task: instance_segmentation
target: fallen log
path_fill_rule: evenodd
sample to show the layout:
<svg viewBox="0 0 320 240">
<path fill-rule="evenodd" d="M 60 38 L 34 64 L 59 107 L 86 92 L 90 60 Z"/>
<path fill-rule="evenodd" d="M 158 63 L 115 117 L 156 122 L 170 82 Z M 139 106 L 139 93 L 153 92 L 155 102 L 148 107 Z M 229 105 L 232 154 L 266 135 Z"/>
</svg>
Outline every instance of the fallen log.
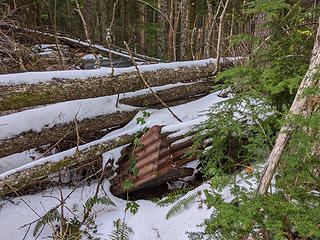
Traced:
<svg viewBox="0 0 320 240">
<path fill-rule="evenodd" d="M 72 122 L 64 124 L 58 124 L 49 128 L 45 128 L 39 132 L 31 131 L 24 132 L 16 136 L 4 140 L 0 140 L 0 158 L 44 145 L 53 144 L 63 138 L 63 141 L 73 142 L 73 144 L 69 144 L 70 148 L 76 146 L 77 139 L 76 128 L 75 124 Z M 93 118 L 89 118 L 79 121 L 77 125 L 80 137 L 85 142 L 93 141 L 102 137 L 107 133 L 101 131 L 105 129 L 124 125 L 134 118 L 138 110 L 132 111 L 123 111 L 105 115 L 101 115 Z M 207 82 L 199 82 L 193 84 L 183 85 L 163 90 L 157 91 L 157 94 L 166 102 L 171 106 L 175 106 L 181 104 L 192 101 L 210 93 L 210 87 Z M 147 94 L 142 94 L 132 97 L 127 98 L 125 94 L 121 95 L 120 103 L 140 107 L 163 108 L 163 105 L 159 103 L 152 93 Z"/>
<path fill-rule="evenodd" d="M 129 72 L 121 73 L 121 71 L 115 71 L 115 76 L 92 77 L 85 79 L 53 79 L 50 81 L 33 84 L 28 83 L 25 79 L 19 81 L 24 82 L 16 85 L 9 85 L 13 83 L 8 81 L 9 75 L 5 75 L 0 76 L 0 111 L 8 110 L 60 102 L 79 99 L 93 98 L 121 93 L 134 91 L 145 88 L 145 85 L 137 74 L 132 68 Z M 205 61 L 198 61 L 189 67 L 186 63 L 181 63 L 181 67 L 176 67 L 178 63 L 156 64 L 152 66 L 141 66 L 140 68 L 144 77 L 152 87 L 181 82 L 193 81 L 197 79 L 210 77 L 215 68 L 216 62 Z M 27 75 L 35 73 L 22 73 L 17 77 L 26 78 L 31 77 L 35 75 Z"/>
<path fill-rule="evenodd" d="M 31 29 L 29 29 L 9 24 L 4 23 L 0 23 L 0 28 L 5 29 L 11 29 L 15 31 L 16 38 L 19 38 L 21 42 L 27 39 L 32 41 L 48 43 L 55 43 L 55 38 L 54 34 L 42 31 Z M 58 40 L 66 44 L 75 48 L 79 48 L 84 50 L 88 52 L 91 52 L 89 45 L 87 42 L 72 38 L 66 36 L 61 33 L 57 33 Z M 110 49 L 111 54 L 117 58 L 123 58 L 130 59 L 129 53 L 122 49 L 118 47 L 112 45 Z M 160 59 L 158 59 L 140 54 L 134 52 L 133 54 L 136 60 L 146 62 L 144 61 L 153 62 L 160 62 Z M 100 53 L 106 56 L 109 56 L 109 49 L 97 44 L 91 44 L 91 48 L 92 47 L 96 53 Z"/>
<path fill-rule="evenodd" d="M 76 127 L 74 122 L 63 124 L 59 124 L 52 127 L 43 129 L 41 132 L 29 131 L 21 134 L 12 138 L 4 140 L 0 140 L 0 158 L 16 153 L 17 153 L 34 148 L 39 147 L 43 145 L 54 144 L 61 139 L 65 141 L 73 141 L 73 147 L 75 147 L 77 143 L 77 135 L 76 130 L 78 130 L 81 140 L 86 141 L 92 141 L 102 137 L 107 133 L 105 132 L 100 132 L 105 129 L 110 128 L 117 126 L 122 126 L 126 124 L 133 119 L 136 114 L 137 114 L 138 110 L 133 111 L 126 111 L 118 112 L 106 115 L 102 115 L 94 118 L 88 118 L 78 122 Z"/>
<path fill-rule="evenodd" d="M 59 157 L 59 154 L 48 157 L 26 165 L 17 169 L 12 170 L 0 175 L 0 197 L 12 192 L 15 191 L 21 190 L 29 186 L 36 184 L 39 180 L 47 177 L 52 174 L 64 169 L 77 165 L 85 164 L 85 163 L 97 161 L 102 158 L 103 153 L 124 145 L 130 143 L 134 138 L 134 134 L 123 134 L 125 135 L 116 136 L 102 142 L 98 142 L 88 147 L 84 146 L 80 147 L 78 152 L 75 148 L 63 153 L 59 153 L 65 157 Z"/>
<path fill-rule="evenodd" d="M 206 95 L 210 93 L 211 88 L 208 82 L 199 82 L 191 84 L 179 86 L 164 90 L 156 91 L 157 95 L 166 103 L 174 102 L 178 102 L 180 100 L 186 100 L 194 96 L 201 95 Z M 143 94 L 138 96 L 127 98 L 123 98 L 118 102 L 125 104 L 137 107 L 144 107 L 148 106 L 153 107 L 156 105 L 162 104 L 160 102 L 153 94 L 149 93 L 150 94 Z"/>
</svg>

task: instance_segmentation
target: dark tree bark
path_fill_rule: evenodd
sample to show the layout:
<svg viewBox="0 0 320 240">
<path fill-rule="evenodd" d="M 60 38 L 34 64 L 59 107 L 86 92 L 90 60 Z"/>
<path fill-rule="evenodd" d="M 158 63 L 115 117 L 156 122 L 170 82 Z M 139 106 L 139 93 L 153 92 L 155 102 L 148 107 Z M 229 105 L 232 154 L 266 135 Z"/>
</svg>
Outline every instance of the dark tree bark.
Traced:
<svg viewBox="0 0 320 240">
<path fill-rule="evenodd" d="M 40 147 L 48 144 L 52 145 L 58 142 L 59 140 L 64 141 L 73 142 L 72 147 L 76 147 L 77 139 L 76 128 L 78 128 L 78 133 L 83 141 L 93 141 L 103 136 L 107 133 L 101 131 L 109 128 L 118 126 L 122 126 L 126 124 L 131 120 L 132 120 L 138 111 L 139 110 L 134 110 L 136 111 L 119 112 L 111 114 L 98 116 L 94 118 L 90 119 L 85 119 L 77 123 L 77 126 L 72 122 L 64 124 L 60 124 L 50 128 L 45 128 L 40 132 L 29 131 L 18 135 L 12 138 L 4 140 L 0 140 L 0 158 L 16 153 L 17 153 L 34 148 Z"/>
</svg>

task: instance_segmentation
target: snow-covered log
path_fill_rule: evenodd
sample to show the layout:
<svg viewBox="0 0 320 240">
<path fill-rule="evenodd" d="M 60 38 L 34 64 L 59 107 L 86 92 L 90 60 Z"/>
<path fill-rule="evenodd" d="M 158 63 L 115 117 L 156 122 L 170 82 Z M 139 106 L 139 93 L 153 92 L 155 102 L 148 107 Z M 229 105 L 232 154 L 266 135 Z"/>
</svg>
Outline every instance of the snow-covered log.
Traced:
<svg viewBox="0 0 320 240">
<path fill-rule="evenodd" d="M 193 97 L 206 95 L 210 93 L 211 88 L 208 82 L 198 82 L 196 83 L 179 86 L 164 90 L 157 91 L 157 95 L 165 102 L 171 106 L 174 106 L 180 104 L 179 102 L 185 100 L 184 103 L 189 102 L 187 100 L 192 101 Z M 159 101 L 153 94 L 149 93 L 150 94 L 144 94 L 132 97 L 120 99 L 120 103 L 125 104 L 132 106 L 139 107 L 144 107 L 146 106 L 154 108 L 158 105 L 161 109 L 163 106 Z"/>
<path fill-rule="evenodd" d="M 102 115 L 98 116 L 94 118 L 88 118 L 81 121 L 77 122 L 77 126 L 74 122 L 70 122 L 65 124 L 59 124 L 54 126 L 50 128 L 44 128 L 42 131 L 38 132 L 32 130 L 23 133 L 17 136 L 4 140 L 0 140 L 0 158 L 16 153 L 17 153 L 44 145 L 53 144 L 57 143 L 60 140 L 69 140 L 73 141 L 75 146 L 77 142 L 77 136 L 76 129 L 82 141 L 91 140 L 93 134 L 95 135 L 95 139 L 101 137 L 107 133 L 100 132 L 103 130 L 114 127 L 124 125 L 134 118 L 138 110 L 133 110 L 131 111 L 122 111 L 114 113 Z"/>
<path fill-rule="evenodd" d="M 98 97 L 121 93 L 134 91 L 145 88 L 145 84 L 143 83 L 133 67 L 124 69 L 115 69 L 114 77 L 110 75 L 110 69 L 73 71 L 72 78 L 67 71 L 56 72 L 36 73 L 31 72 L 27 73 L 4 75 L 0 76 L 0 111 L 8 110 L 60 102 L 72 100 Z M 157 86 L 180 82 L 193 81 L 198 79 L 210 77 L 215 68 L 215 60 L 211 59 L 201 61 L 174 63 L 158 64 L 142 66 L 140 68 L 144 77 L 152 87 Z"/>
<path fill-rule="evenodd" d="M 1 134 L 0 137 L 0 158 L 16 153 L 49 144 L 53 145 L 61 139 L 73 142 L 75 147 L 77 137 L 75 124 L 70 118 L 70 121 L 65 123 L 59 123 L 49 127 L 45 127 L 41 130 L 35 131 L 26 127 L 25 131 L 18 132 L 1 140 Z M 138 111 L 138 109 L 131 109 L 133 110 L 120 111 L 107 114 L 99 114 L 94 117 L 82 119 L 78 121 L 77 126 L 80 138 L 85 141 L 90 141 L 95 140 L 90 136 L 95 136 L 95 139 L 99 138 L 106 133 L 101 131 L 106 129 L 124 125 L 134 118 L 135 115 Z M 191 84 L 186 84 L 174 86 L 163 90 L 157 90 L 157 94 L 167 103 L 172 106 L 192 101 L 199 97 L 210 93 L 210 85 L 206 82 L 198 82 Z M 138 107 L 163 108 L 163 105 L 159 103 L 153 94 L 141 91 L 141 93 L 133 94 L 122 94 L 120 97 L 120 103 Z M 25 118 L 22 116 L 24 112 L 20 112 L 20 124 L 25 124 Z M 43 118 L 46 113 L 44 110 L 43 113 L 33 113 L 39 118 Z M 11 126 L 2 125 L 0 130 Z M 2 121 L 0 116 L 0 124 L 5 121 Z M 7 121 L 12 121 L 9 117 Z M 47 124 L 51 124 L 49 119 Z M 57 118 L 59 113 L 57 113 Z"/>
<path fill-rule="evenodd" d="M 41 179 L 45 178 L 50 175 L 58 172 L 61 170 L 77 165 L 82 165 L 89 162 L 93 162 L 97 161 L 102 158 L 103 153 L 129 143 L 133 140 L 134 136 L 133 134 L 125 134 L 108 139 L 102 142 L 101 141 L 91 145 L 91 146 L 84 148 L 79 148 L 81 151 L 77 151 L 74 147 L 74 149 L 68 150 L 68 153 L 62 153 L 51 156 L 23 166 L 17 169 L 12 170 L 0 175 L 0 197 L 11 192 L 23 189 L 27 187 L 35 184 Z"/>
</svg>

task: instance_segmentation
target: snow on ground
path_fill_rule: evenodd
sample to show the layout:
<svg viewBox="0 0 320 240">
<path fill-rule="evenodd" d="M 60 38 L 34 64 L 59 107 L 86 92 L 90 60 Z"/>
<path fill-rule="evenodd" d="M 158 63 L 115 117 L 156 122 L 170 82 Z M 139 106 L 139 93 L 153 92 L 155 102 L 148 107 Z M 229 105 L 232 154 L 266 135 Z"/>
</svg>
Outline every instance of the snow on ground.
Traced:
<svg viewBox="0 0 320 240">
<path fill-rule="evenodd" d="M 166 220 L 166 215 L 173 204 L 163 207 L 158 206 L 157 204 L 149 200 L 140 200 L 136 201 L 140 206 L 138 212 L 134 215 L 128 212 L 126 216 L 126 224 L 132 228 L 134 232 L 130 237 L 131 240 L 154 240 L 158 239 L 167 240 L 182 240 L 187 239 L 186 231 L 198 231 L 201 229 L 197 225 L 201 224 L 205 218 L 209 217 L 212 211 L 203 206 L 203 208 L 199 208 L 199 200 L 204 199 L 203 192 L 201 197 L 182 212 L 177 214 Z M 23 199 L 31 206 L 33 210 L 27 207 L 25 203 L 16 197 L 12 202 L 7 201 L 0 210 L 0 224 L 1 228 L 0 235 L 0 239 L 13 240 L 22 240 L 26 232 L 28 227 L 20 229 L 24 224 L 30 223 L 39 218 L 32 210 L 42 216 L 50 209 L 58 204 L 57 200 L 49 196 L 60 197 L 60 192 L 56 189 L 49 189 L 41 193 L 24 196 Z M 113 222 L 120 218 L 122 220 L 124 216 L 124 210 L 126 206 L 126 201 L 113 196 L 109 191 L 109 182 L 105 181 L 104 187 L 108 195 L 117 207 L 97 205 L 94 210 L 98 212 L 95 222 L 97 226 L 97 232 L 96 236 L 102 239 L 109 239 L 108 235 L 114 230 Z M 92 184 L 94 185 L 81 187 L 76 190 L 66 202 L 67 206 L 71 209 L 77 204 L 81 213 L 81 207 L 89 197 L 94 196 L 96 189 L 96 184 Z M 186 197 L 200 190 L 208 189 L 209 185 L 205 183 L 196 189 L 188 193 Z M 43 239 L 52 233 L 50 228 L 46 226 L 39 239 Z M 25 239 L 30 240 L 35 239 L 32 235 L 34 224 L 30 230 Z M 65 197 L 73 189 L 64 187 L 62 190 Z"/>
<path fill-rule="evenodd" d="M 11 74 L 6 74 L 0 75 L 0 85 L 30 84 L 34 84 L 46 82 L 50 81 L 55 78 L 64 79 L 86 79 L 96 77 L 111 76 L 112 68 L 103 67 L 99 69 L 87 70 L 75 70 L 71 71 L 67 70 L 59 71 L 32 72 L 19 73 Z M 162 63 L 146 65 L 141 65 L 139 68 L 141 72 L 145 72 L 161 70 L 166 69 L 173 69 L 181 67 L 202 66 L 207 65 L 216 61 L 217 60 L 212 58 L 210 59 L 201 60 L 193 61 L 189 61 L 166 63 Z M 119 75 L 124 73 L 135 72 L 136 70 L 134 66 L 126 68 L 114 68 L 114 75 Z"/>
<path fill-rule="evenodd" d="M 212 212 L 204 207 L 199 209 L 199 200 L 204 197 L 202 192 L 202 196 L 187 209 L 166 220 L 166 214 L 173 205 L 173 203 L 165 207 L 161 207 L 154 203 L 148 200 L 140 200 L 136 202 L 140 205 L 137 215 L 127 213 L 126 223 L 133 229 L 134 233 L 129 239 L 136 240 L 151 240 L 155 239 L 172 240 L 180 240 L 187 239 L 186 231 L 198 231 L 201 229 L 197 225 L 202 223 L 204 219 L 209 217 Z M 223 100 L 217 96 L 217 92 L 195 101 L 171 108 L 179 118 L 183 119 L 183 123 L 179 123 L 166 109 L 157 110 L 151 109 L 144 110 L 152 114 L 146 120 L 144 125 L 137 125 L 137 118 L 142 116 L 142 112 L 139 112 L 135 118 L 123 128 L 113 131 L 101 139 L 92 143 L 81 146 L 80 150 L 89 146 L 118 136 L 122 134 L 134 132 L 145 127 L 150 127 L 154 125 L 166 125 L 162 131 L 181 131 L 182 134 L 199 122 L 204 120 L 206 116 L 200 116 L 213 104 Z M 0 210 L 0 239 L 13 240 L 22 239 L 28 228 L 18 229 L 23 225 L 35 220 L 39 217 L 18 198 L 15 198 L 12 203 L 8 201 L 0 203 L 5 205 Z M 105 181 L 104 185 L 108 195 L 115 203 L 118 207 L 106 206 L 98 206 L 98 216 L 95 221 L 97 225 L 98 234 L 102 234 L 102 239 L 109 239 L 108 235 L 114 230 L 113 222 L 120 218 L 123 220 L 126 201 L 115 197 L 109 192 L 109 182 Z M 47 196 L 54 196 L 59 197 L 61 193 L 56 189 L 49 189 L 41 193 L 24 196 L 24 200 L 41 216 L 47 211 L 58 203 L 56 199 Z M 88 198 L 93 196 L 96 190 L 96 184 L 91 185 L 78 188 L 67 201 L 67 205 L 71 208 L 75 205 L 81 206 Z M 74 154 L 75 148 L 67 151 L 33 162 L 21 167 L 21 169 L 31 166 L 44 161 L 56 161 L 64 156 Z M 104 160 L 112 156 L 116 157 L 119 156 L 119 150 L 114 150 L 104 154 Z M 188 193 L 187 196 L 197 191 L 209 188 L 209 185 L 205 183 L 196 189 Z M 51 231 L 47 226 L 39 239 L 50 235 Z M 72 189 L 64 186 L 63 191 L 65 197 Z M 32 234 L 33 226 L 25 239 L 33 239 Z M 17 170 L 16 169 L 0 175 L 0 179 L 7 175 Z"/>
</svg>

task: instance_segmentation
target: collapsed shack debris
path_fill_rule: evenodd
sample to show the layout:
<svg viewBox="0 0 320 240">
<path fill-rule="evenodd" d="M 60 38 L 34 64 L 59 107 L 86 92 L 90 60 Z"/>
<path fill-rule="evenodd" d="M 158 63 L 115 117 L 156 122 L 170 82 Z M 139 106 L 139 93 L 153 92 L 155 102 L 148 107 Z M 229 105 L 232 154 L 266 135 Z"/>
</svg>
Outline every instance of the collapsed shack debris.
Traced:
<svg viewBox="0 0 320 240">
<path fill-rule="evenodd" d="M 173 137 L 175 138 L 170 137 L 171 132 L 162 133 L 161 130 L 163 126 L 154 126 L 149 130 L 140 138 L 138 146 L 134 150 L 134 146 L 132 144 L 124 149 L 121 157 L 118 162 L 119 167 L 116 170 L 117 175 L 111 180 L 111 192 L 115 195 L 121 197 L 126 197 L 127 191 L 132 194 L 138 190 L 159 186 L 171 180 L 193 175 L 195 169 L 182 166 L 196 159 L 197 155 L 189 157 L 185 157 L 185 154 L 190 150 L 193 143 L 192 139 L 182 140 L 185 136 Z M 137 176 L 132 173 L 132 159 L 134 155 L 136 158 L 136 164 L 135 166 L 138 170 Z M 135 187 L 127 190 L 123 187 L 126 180 L 131 180 Z"/>
</svg>

